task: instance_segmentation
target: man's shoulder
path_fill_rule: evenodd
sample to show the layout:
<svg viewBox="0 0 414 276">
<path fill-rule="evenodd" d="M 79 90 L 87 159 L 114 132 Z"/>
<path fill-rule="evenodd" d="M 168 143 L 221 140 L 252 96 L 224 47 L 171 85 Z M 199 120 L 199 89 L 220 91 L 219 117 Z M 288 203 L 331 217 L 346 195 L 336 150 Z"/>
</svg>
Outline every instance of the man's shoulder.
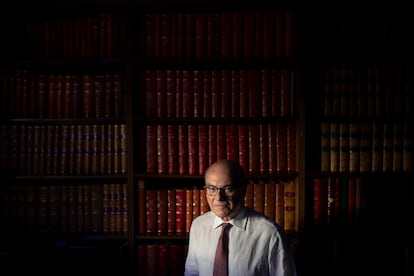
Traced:
<svg viewBox="0 0 414 276">
<path fill-rule="evenodd" d="M 267 217 L 263 214 L 258 212 L 253 209 L 246 207 L 245 208 L 245 214 L 250 222 L 256 225 L 262 225 L 265 227 L 273 229 L 280 229 L 280 227 L 274 220 Z"/>
</svg>

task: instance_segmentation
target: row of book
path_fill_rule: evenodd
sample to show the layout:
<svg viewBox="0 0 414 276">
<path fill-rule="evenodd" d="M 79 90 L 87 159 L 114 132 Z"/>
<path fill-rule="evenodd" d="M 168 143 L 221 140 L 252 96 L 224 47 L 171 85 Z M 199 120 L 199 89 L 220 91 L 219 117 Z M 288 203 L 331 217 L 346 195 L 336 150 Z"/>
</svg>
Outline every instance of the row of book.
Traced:
<svg viewBox="0 0 414 276">
<path fill-rule="evenodd" d="M 143 180 L 139 180 L 138 187 L 138 227 L 140 235 L 152 234 L 157 235 L 184 235 L 189 233 L 192 221 L 197 217 L 209 211 L 209 208 L 206 196 L 206 190 L 197 188 L 185 189 L 145 189 L 145 184 Z M 247 191 L 245 198 L 245 205 L 265 215 L 275 221 L 288 232 L 296 232 L 295 218 L 296 210 L 296 186 L 293 180 L 274 181 L 268 180 L 262 180 L 260 181 L 253 181 L 248 184 Z"/>
<path fill-rule="evenodd" d="M 106 175 L 126 174 L 127 160 L 127 136 L 125 124 L 91 125 L 4 125 L 0 126 L 1 143 L 0 148 L 0 167 L 4 172 L 8 171 L 17 175 Z"/>
<path fill-rule="evenodd" d="M 137 247 L 137 255 L 138 275 L 144 276 L 165 275 L 165 276 L 169 275 L 173 276 L 177 275 L 184 275 L 184 268 L 186 256 L 188 248 L 188 244 L 139 244 Z"/>
<path fill-rule="evenodd" d="M 220 159 L 238 160 L 248 174 L 261 174 L 295 172 L 297 168 L 296 161 L 296 126 L 291 123 L 281 123 L 279 124 L 242 124 L 238 125 L 230 124 L 226 125 L 202 124 L 198 125 L 190 124 L 146 125 L 146 172 L 162 174 L 203 174 L 208 165 Z"/>
<path fill-rule="evenodd" d="M 42 74 L 30 72 L 27 70 L 16 70 L 15 72 L 8 74 L 2 76 L 2 83 L 0 92 L 2 101 L 3 114 L 19 118 L 25 117 L 36 118 L 115 118 L 124 118 L 124 76 L 118 73 L 98 74 Z"/>
<path fill-rule="evenodd" d="M 293 109 L 292 104 L 293 92 L 294 72 L 286 69 L 274 69 L 228 70 L 146 70 L 145 74 L 146 82 L 146 116 L 159 118 L 174 117 L 196 117 L 200 118 L 219 117 L 231 118 L 248 117 L 292 116 Z"/>
<path fill-rule="evenodd" d="M 324 231 L 328 229 L 359 231 L 367 227 L 374 227 L 386 223 L 390 223 L 391 228 L 402 230 L 414 215 L 414 205 L 410 199 L 414 191 L 414 177 L 399 178 L 391 175 L 387 176 L 368 177 L 358 176 L 353 177 L 341 176 L 335 176 L 317 177 L 312 179 L 313 195 L 313 226 L 316 231 Z"/>
<path fill-rule="evenodd" d="M 32 17 L 28 19 L 19 32 L 20 41 L 22 45 L 29 45 L 32 47 L 26 48 L 20 54 L 27 57 L 46 58 L 81 58 L 85 59 L 98 58 L 102 58 L 125 57 L 127 52 L 126 18 L 121 14 L 113 13 L 95 13 L 90 15 L 84 14 L 65 16 L 52 16 L 41 18 Z"/>
<path fill-rule="evenodd" d="M 321 171 L 329 172 L 392 172 L 413 171 L 414 131 L 412 124 L 400 122 L 392 123 L 388 122 L 384 123 L 325 123 L 321 123 Z"/>
<path fill-rule="evenodd" d="M 64 184 L 31 186 L 2 185 L 2 208 L 5 227 L 14 231 L 22 232 L 53 233 L 74 233 L 127 234 L 127 201 L 126 184 L 113 183 L 103 184 L 77 184 L 73 183 L 68 185 Z"/>
<path fill-rule="evenodd" d="M 404 116 L 413 115 L 413 75 L 414 71 L 410 68 L 392 67 L 374 67 L 372 68 L 332 68 L 326 69 L 321 74 L 321 103 L 324 116 L 388 116 L 393 115 L 398 116 Z"/>
<path fill-rule="evenodd" d="M 219 12 L 179 13 L 154 12 L 146 14 L 144 24 L 144 33 L 145 53 L 149 60 L 160 61 L 195 61 L 209 61 L 220 60 L 225 61 L 276 60 L 291 59 L 295 53 L 294 45 L 295 41 L 293 36 L 295 20 L 294 13 L 289 11 L 244 11 L 228 12 Z"/>
</svg>

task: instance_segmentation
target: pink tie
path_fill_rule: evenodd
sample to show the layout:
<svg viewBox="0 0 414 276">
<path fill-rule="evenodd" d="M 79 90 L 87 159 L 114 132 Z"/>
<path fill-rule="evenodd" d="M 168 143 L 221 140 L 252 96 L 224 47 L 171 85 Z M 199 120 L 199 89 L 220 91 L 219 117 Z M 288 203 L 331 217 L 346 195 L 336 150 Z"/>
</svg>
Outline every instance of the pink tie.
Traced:
<svg viewBox="0 0 414 276">
<path fill-rule="evenodd" d="M 222 231 L 220 237 L 218 241 L 215 258 L 214 265 L 213 276 L 227 276 L 228 274 L 228 232 L 232 225 L 228 223 L 223 223 L 222 226 Z"/>
</svg>

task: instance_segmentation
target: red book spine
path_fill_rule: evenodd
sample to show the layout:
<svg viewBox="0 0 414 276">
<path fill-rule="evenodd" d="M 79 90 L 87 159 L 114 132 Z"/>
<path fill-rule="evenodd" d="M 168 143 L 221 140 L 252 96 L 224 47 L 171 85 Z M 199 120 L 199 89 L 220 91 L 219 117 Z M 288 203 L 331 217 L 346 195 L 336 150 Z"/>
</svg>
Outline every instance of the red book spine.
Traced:
<svg viewBox="0 0 414 276">
<path fill-rule="evenodd" d="M 246 172 L 249 171 L 249 157 L 250 159 L 249 152 L 249 126 L 247 125 L 239 125 L 238 128 L 238 148 L 239 162 Z"/>
<path fill-rule="evenodd" d="M 285 49 L 286 45 L 285 38 L 286 40 L 285 34 L 286 36 L 285 23 L 285 12 L 281 11 L 280 11 L 276 13 L 276 18 L 275 27 L 276 31 L 275 38 L 275 45 L 274 50 L 275 48 L 275 53 L 274 53 L 277 60 L 281 60 L 286 58 Z"/>
<path fill-rule="evenodd" d="M 158 125 L 156 126 L 157 130 L 157 157 L 158 173 L 163 174 L 169 173 L 168 172 L 168 129 L 166 125 Z"/>
<path fill-rule="evenodd" d="M 153 125 L 147 125 L 146 128 L 146 172 L 149 173 L 155 173 L 157 170 L 157 126 Z"/>
<path fill-rule="evenodd" d="M 275 213 L 276 211 L 276 183 L 274 182 L 264 183 L 265 188 L 264 193 L 264 215 L 271 219 L 275 221 L 276 219 Z"/>
<path fill-rule="evenodd" d="M 231 109 L 230 107 L 231 112 L 231 116 L 232 118 L 236 118 L 240 117 L 240 75 L 238 70 L 232 70 L 231 73 L 231 96 L 230 101 Z"/>
<path fill-rule="evenodd" d="M 167 93 L 166 89 L 167 85 L 167 78 L 166 71 L 164 70 L 157 70 L 156 73 L 156 101 L 157 105 L 156 109 L 157 113 L 156 114 L 158 118 L 165 118 L 167 115 Z"/>
<path fill-rule="evenodd" d="M 232 52 L 232 28 L 233 30 L 232 21 L 232 17 L 230 12 L 221 12 L 220 15 L 220 46 L 221 60 L 224 61 L 229 61 L 232 55 L 231 50 Z"/>
<path fill-rule="evenodd" d="M 253 185 L 253 209 L 258 212 L 262 214 L 264 214 L 264 210 L 265 190 L 265 184 L 262 182 L 254 182 Z"/>
<path fill-rule="evenodd" d="M 200 192 L 200 215 L 205 213 L 209 211 L 210 210 L 209 207 L 207 200 L 206 190 L 205 189 L 201 189 Z"/>
<path fill-rule="evenodd" d="M 189 125 L 188 126 L 188 173 L 191 174 L 196 174 L 199 172 L 198 163 L 199 158 L 198 149 L 198 125 L 195 125 L 191 124 Z"/>
<path fill-rule="evenodd" d="M 195 70 L 194 72 L 193 85 L 193 108 L 194 106 L 193 113 L 194 117 L 201 117 L 203 116 L 203 112 L 202 107 L 203 109 L 203 104 L 202 100 L 203 100 L 202 90 L 203 86 L 202 84 L 203 76 L 203 71 L 201 70 Z"/>
<path fill-rule="evenodd" d="M 282 41 L 285 41 L 285 55 L 286 59 L 290 60 L 294 57 L 295 51 L 295 32 L 296 34 L 295 25 L 296 25 L 295 20 L 295 15 L 292 11 L 287 11 L 285 17 L 285 22 L 286 26 L 285 29 L 285 39 Z"/>
<path fill-rule="evenodd" d="M 175 61 L 177 58 L 177 42 L 178 36 L 177 38 L 178 32 L 177 24 L 178 24 L 177 20 L 178 14 L 174 13 L 170 13 L 172 14 L 169 14 L 170 18 L 170 30 L 168 34 L 170 41 L 170 46 L 169 44 L 170 49 L 170 53 L 171 61 Z"/>
<path fill-rule="evenodd" d="M 226 134 L 225 138 L 226 140 L 226 147 L 227 159 L 232 160 L 238 161 L 239 159 L 238 152 L 239 154 L 238 147 L 238 135 L 236 134 L 236 130 L 238 133 L 238 127 L 239 126 L 231 124 L 233 125 L 225 125 Z"/>
<path fill-rule="evenodd" d="M 94 100 L 93 81 L 93 76 L 89 75 L 83 75 L 82 78 L 82 89 L 83 117 L 87 118 L 89 117 L 93 117 L 94 115 L 92 108 L 95 106 Z M 56 107 L 56 114 L 60 113 L 59 112 Z M 58 101 L 57 99 L 58 97 L 56 91 L 56 101 Z"/>
<path fill-rule="evenodd" d="M 272 116 L 276 117 L 281 115 L 281 107 L 280 109 L 281 103 L 281 75 L 279 70 L 271 70 L 271 90 L 270 94 L 271 102 L 271 116 Z"/>
<path fill-rule="evenodd" d="M 205 171 L 209 165 L 209 159 L 208 154 L 209 150 L 208 135 L 208 125 L 199 125 L 198 128 L 199 128 L 198 135 L 198 142 L 199 158 L 198 165 L 199 163 L 198 169 L 199 169 L 198 173 L 203 175 Z"/>
<path fill-rule="evenodd" d="M 167 193 L 167 198 L 168 202 L 167 207 L 167 230 L 168 234 L 175 234 L 176 230 L 176 194 L 175 190 L 168 190 Z"/>
<path fill-rule="evenodd" d="M 296 213 L 296 185 L 294 181 L 293 180 L 289 180 L 285 182 L 285 190 L 284 207 L 285 205 L 284 212 L 284 226 L 285 230 L 287 233 L 291 232 L 295 232 L 296 228 L 296 223 L 295 219 Z"/>
<path fill-rule="evenodd" d="M 259 126 L 257 125 L 249 125 L 249 167 L 248 172 L 252 174 L 256 174 L 260 172 L 260 133 Z"/>
<path fill-rule="evenodd" d="M 261 12 L 255 12 L 255 21 L 254 42 L 254 54 L 255 60 L 261 60 L 263 59 L 264 31 L 263 12 L 259 11 Z"/>
<path fill-rule="evenodd" d="M 271 96 L 271 71 L 267 69 L 263 69 L 261 73 L 261 115 L 264 117 L 272 116 L 271 115 L 272 108 L 271 103 L 272 105 Z"/>
<path fill-rule="evenodd" d="M 176 105 L 175 109 L 176 117 L 180 118 L 183 117 L 183 71 L 179 70 L 176 70 L 176 81 L 175 86 L 176 84 L 175 93 L 176 101 Z"/>
<path fill-rule="evenodd" d="M 158 274 L 156 275 L 169 275 L 170 267 L 170 249 L 169 251 L 170 245 L 168 244 L 159 244 L 157 249 L 158 253 L 158 266 L 157 271 L 158 269 Z"/>
<path fill-rule="evenodd" d="M 266 124 L 261 124 L 260 126 L 259 124 L 260 136 L 260 143 L 259 141 L 260 147 L 260 162 L 259 160 L 260 166 L 260 173 L 269 173 L 269 140 L 268 125 Z"/>
<path fill-rule="evenodd" d="M 217 159 L 219 160 L 227 158 L 226 138 L 226 130 L 225 125 L 217 125 L 217 129 L 216 127 L 217 133 Z"/>
<path fill-rule="evenodd" d="M 253 205 L 254 187 L 254 186 L 251 179 L 247 186 L 246 190 L 246 194 L 244 200 L 245 206 L 246 206 L 252 209 L 254 208 Z"/>
<path fill-rule="evenodd" d="M 327 190 L 327 186 L 326 179 L 324 178 L 315 178 L 313 181 L 313 210 L 314 228 L 316 231 L 320 231 L 325 226 L 327 217 L 327 196 L 328 198 Z"/>
<path fill-rule="evenodd" d="M 262 106 L 261 97 L 262 96 L 260 90 L 261 92 L 260 80 L 259 71 L 257 70 L 249 70 L 249 116 L 252 117 L 257 117 L 262 114 L 261 113 Z"/>
<path fill-rule="evenodd" d="M 140 179 L 138 181 L 138 230 L 138 234 L 142 235 L 146 234 L 147 230 L 147 224 L 146 199 L 145 184 L 144 180 Z"/>
<path fill-rule="evenodd" d="M 169 125 L 167 126 L 168 132 L 168 151 L 167 149 L 168 155 L 168 170 L 167 170 L 169 174 L 178 174 L 179 172 L 179 167 L 178 136 L 178 126 L 176 125 Z"/>
<path fill-rule="evenodd" d="M 63 103 L 64 103 L 63 117 L 66 118 L 72 118 L 73 116 L 73 108 L 72 110 L 73 102 L 72 82 L 72 75 L 65 75 L 64 78 L 64 99 Z"/>
<path fill-rule="evenodd" d="M 104 75 L 96 75 L 94 81 L 95 101 L 95 116 L 98 117 L 104 117 L 104 110 L 105 104 L 104 106 L 105 94 L 105 82 Z"/>
<path fill-rule="evenodd" d="M 82 117 L 82 79 L 80 75 L 72 75 L 72 106 L 70 106 L 74 118 L 78 118 Z"/>
<path fill-rule="evenodd" d="M 348 182 L 348 188 L 347 217 L 347 221 L 348 227 L 352 227 L 355 222 L 356 199 L 356 181 L 355 177 L 349 177 Z"/>
<path fill-rule="evenodd" d="M 56 104 L 55 106 L 56 92 L 56 88 L 55 75 L 48 75 L 48 96 L 47 94 L 48 100 L 48 112 L 47 117 L 50 118 L 56 118 L 56 114 L 55 110 Z"/>
<path fill-rule="evenodd" d="M 274 21 L 273 19 L 275 14 L 273 12 L 265 11 L 263 14 L 263 37 L 264 41 L 263 46 L 263 58 L 265 61 L 269 61 L 273 59 L 274 58 L 273 51 L 275 44 L 274 38 L 275 34 L 275 30 Z"/>
<path fill-rule="evenodd" d="M 145 275 L 159 275 L 159 270 L 158 253 L 158 249 L 159 245 L 157 244 L 147 244 L 145 245 L 146 249 L 146 263 L 145 267 L 147 274 Z"/>
<path fill-rule="evenodd" d="M 114 79 L 113 74 L 105 74 L 104 77 L 104 85 L 105 89 L 104 96 L 104 105 L 103 116 L 107 118 L 115 117 L 114 116 L 114 102 L 115 98 L 114 91 Z"/>
<path fill-rule="evenodd" d="M 244 15 L 243 19 L 244 25 L 243 49 L 243 59 L 246 61 L 251 61 L 254 57 L 254 49 L 255 39 L 254 35 L 255 27 L 255 14 L 256 13 L 247 11 L 242 15 Z"/>
<path fill-rule="evenodd" d="M 182 97 L 183 105 L 182 103 L 183 113 L 183 117 L 192 117 L 194 114 L 194 83 L 193 85 L 194 79 L 194 71 L 184 70 L 183 73 L 183 88 Z"/>
<path fill-rule="evenodd" d="M 205 60 L 207 56 L 207 14 L 203 13 L 197 13 L 195 16 L 195 59 L 198 61 Z"/>
<path fill-rule="evenodd" d="M 221 111 L 221 75 L 219 70 L 214 70 L 212 71 L 211 80 L 211 116 L 214 117 L 220 117 Z"/>
<path fill-rule="evenodd" d="M 153 16 L 153 39 L 154 47 L 152 51 L 153 53 L 154 60 L 159 61 L 160 61 L 161 57 L 161 14 L 159 13 L 155 13 Z"/>
<path fill-rule="evenodd" d="M 161 13 L 160 16 L 160 48 L 161 46 L 160 52 L 160 56 L 161 60 L 165 61 L 171 59 L 171 39 L 170 35 L 171 31 L 170 29 L 171 25 L 170 19 L 171 21 L 171 15 L 166 13 Z"/>
<path fill-rule="evenodd" d="M 242 60 L 243 30 L 242 17 L 242 13 L 238 12 L 233 12 L 231 13 L 232 21 L 232 33 L 231 31 L 232 37 L 232 60 L 239 61 L 237 60 Z"/>
<path fill-rule="evenodd" d="M 165 189 L 160 189 L 162 190 L 157 190 L 157 233 L 160 234 L 167 234 L 168 228 L 168 197 L 167 190 Z"/>
<path fill-rule="evenodd" d="M 143 31 L 145 34 L 145 55 L 151 62 L 154 58 L 154 54 L 155 44 L 154 38 L 155 40 L 155 33 L 154 35 L 155 29 L 155 23 L 154 21 L 155 15 L 148 12 L 145 16 L 145 26 Z"/>
<path fill-rule="evenodd" d="M 47 116 L 47 109 L 48 101 L 47 97 L 48 95 L 47 86 L 48 88 L 47 81 L 47 76 L 42 74 L 38 76 L 37 100 L 35 104 L 37 103 L 35 116 L 37 116 L 41 118 L 43 118 Z M 63 107 L 64 95 L 62 95 L 62 102 L 60 103 L 61 113 L 60 115 L 62 118 L 63 114 Z M 65 93 L 63 92 L 64 88 L 62 86 L 62 94 Z"/>
<path fill-rule="evenodd" d="M 194 59 L 195 55 L 195 15 L 191 13 L 187 13 L 183 16 L 185 16 L 185 38 L 184 42 L 185 42 L 184 52 L 186 61 L 191 61 Z"/>
<path fill-rule="evenodd" d="M 156 110 L 157 112 L 156 103 L 156 99 L 157 83 L 156 74 L 154 70 L 146 70 L 145 77 L 146 75 L 146 82 L 145 80 L 146 88 L 145 87 L 146 95 L 146 103 L 145 108 L 146 106 L 146 111 L 145 115 L 148 117 L 152 118 L 156 116 Z"/>
<path fill-rule="evenodd" d="M 179 234 L 185 234 L 186 232 L 186 190 L 184 189 L 176 189 L 176 233 Z"/>
<path fill-rule="evenodd" d="M 177 48 L 175 59 L 180 61 L 184 59 L 185 47 L 185 15 L 181 13 L 178 13 L 176 18 L 177 22 L 177 26 L 176 45 L 177 43 L 176 50 Z"/>
<path fill-rule="evenodd" d="M 287 129 L 287 147 L 286 145 L 287 151 L 286 155 L 287 157 L 287 171 L 292 172 L 294 172 L 296 169 L 296 125 L 292 124 L 288 124 Z"/>
<path fill-rule="evenodd" d="M 167 117 L 176 117 L 176 74 L 175 70 L 167 70 L 166 91 L 166 113 Z"/>
<path fill-rule="evenodd" d="M 63 101 L 64 97 L 63 96 L 64 91 L 63 90 L 63 76 L 61 75 L 56 75 L 54 80 L 55 82 L 55 103 L 54 101 L 55 109 L 55 118 L 62 118 L 63 110 Z M 88 107 L 89 112 L 84 114 L 87 115 L 88 113 L 87 117 L 91 117 L 95 116 L 96 112 L 95 103 L 95 85 L 94 87 L 95 78 L 94 76 L 90 76 L 90 86 L 88 91 L 88 89 L 84 90 L 84 93 L 90 93 L 90 104 Z"/>
<path fill-rule="evenodd" d="M 284 199 L 284 192 L 285 186 L 283 182 L 279 182 L 277 183 L 276 184 L 276 221 L 280 226 L 284 228 L 284 210 L 285 206 Z"/>
<path fill-rule="evenodd" d="M 203 99 L 203 110 L 202 117 L 206 118 L 210 118 L 212 115 L 212 75 L 210 70 L 204 70 L 203 73 L 202 89 Z"/>
<path fill-rule="evenodd" d="M 185 210 L 186 208 L 185 217 L 185 229 L 186 233 L 189 233 L 191 225 L 191 223 L 193 219 L 193 190 L 191 189 L 186 189 L 185 192 Z"/>
<path fill-rule="evenodd" d="M 219 19 L 219 15 L 216 13 L 208 13 L 207 16 L 207 47 L 207 60 L 210 61 L 216 60 L 218 56 L 218 45 L 219 39 L 218 39 Z"/>
<path fill-rule="evenodd" d="M 178 144 L 179 164 L 179 172 L 180 174 L 184 174 L 188 173 L 188 163 L 189 165 L 188 158 L 188 130 L 188 126 L 186 125 L 178 125 Z"/>
<path fill-rule="evenodd" d="M 273 124 L 269 124 L 268 127 L 268 151 L 269 149 L 268 158 L 268 163 L 269 173 L 273 173 L 277 172 L 277 166 L 278 168 L 277 161 L 278 163 L 277 150 L 277 125 Z"/>
<path fill-rule="evenodd" d="M 287 142 L 287 138 L 288 134 L 287 127 L 285 124 L 278 124 L 277 127 L 277 144 L 276 142 L 277 150 L 277 157 L 278 155 L 277 162 L 277 166 L 278 164 L 277 171 L 280 172 L 286 172 L 288 167 L 287 160 L 287 146 L 288 146 Z"/>
<path fill-rule="evenodd" d="M 23 117 L 27 116 L 38 117 L 38 107 L 39 93 L 38 89 L 39 77 L 38 75 L 34 75 L 32 74 L 28 75 L 26 71 L 19 73 L 18 71 L 16 78 L 16 103 L 16 115 L 19 117 Z"/>
<path fill-rule="evenodd" d="M 292 81 L 293 81 L 292 77 L 292 73 L 288 70 L 282 70 L 281 73 L 281 91 L 280 89 L 281 101 L 280 108 L 281 108 L 280 112 L 281 116 L 291 116 L 292 114 L 292 110 L 291 106 L 292 102 Z"/>
<path fill-rule="evenodd" d="M 231 112 L 231 71 L 229 70 L 222 70 L 221 73 L 221 97 L 220 95 L 221 101 L 221 113 L 220 111 L 221 117 L 227 118 L 230 117 Z"/>
<path fill-rule="evenodd" d="M 209 149 L 208 154 L 209 164 L 211 164 L 218 160 L 217 151 L 217 126 L 215 125 L 208 125 L 208 147 Z"/>
<path fill-rule="evenodd" d="M 157 190 L 145 190 L 145 194 L 146 210 L 145 208 L 146 216 L 146 233 L 149 234 L 153 234 L 157 233 Z"/>
<path fill-rule="evenodd" d="M 246 117 L 248 116 L 249 108 L 249 86 L 248 71 L 246 70 L 241 70 L 239 76 L 240 74 L 239 82 L 240 80 L 239 105 L 240 117 Z"/>
</svg>

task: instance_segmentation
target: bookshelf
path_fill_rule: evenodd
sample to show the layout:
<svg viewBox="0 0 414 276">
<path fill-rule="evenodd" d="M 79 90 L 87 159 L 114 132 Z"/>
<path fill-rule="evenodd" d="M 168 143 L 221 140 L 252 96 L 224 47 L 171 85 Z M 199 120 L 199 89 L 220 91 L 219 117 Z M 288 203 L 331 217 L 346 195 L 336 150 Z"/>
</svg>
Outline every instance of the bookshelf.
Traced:
<svg viewBox="0 0 414 276">
<path fill-rule="evenodd" d="M 10 9 L 1 28 L 11 35 L 2 52 L 3 63 L 1 67 L 1 162 L 1 241 L 2 263 L 11 268 L 18 267 L 18 271 L 33 270 L 47 273 L 54 264 L 67 262 L 71 272 L 83 269 L 96 272 L 127 265 L 129 220 L 128 204 L 128 146 L 129 142 L 128 117 L 126 105 L 128 72 L 126 58 L 128 54 L 127 13 L 122 9 L 99 8 L 91 6 L 79 11 L 76 5 L 51 7 L 52 13 L 43 6 L 32 6 L 28 4 Z M 98 261 L 108 260 L 97 267 Z M 106 257 L 97 252 L 108 252 Z"/>
<path fill-rule="evenodd" d="M 307 65 L 316 65 L 304 70 L 308 73 L 306 82 L 312 91 L 305 91 L 306 99 L 306 193 L 305 236 L 307 256 L 311 256 L 305 270 L 321 275 L 364 275 L 368 274 L 383 275 L 395 274 L 412 275 L 412 239 L 409 233 L 413 228 L 405 222 L 413 219 L 414 211 L 412 203 L 413 194 L 412 113 L 412 53 L 406 49 L 406 31 L 412 24 L 411 20 L 404 17 L 404 12 L 392 9 L 379 11 L 368 16 L 366 11 L 351 11 L 346 9 L 324 16 L 320 15 L 319 20 L 307 26 L 321 43 L 307 49 L 313 52 L 317 60 L 307 55 Z M 394 252 L 386 256 L 380 252 Z"/>
<path fill-rule="evenodd" d="M 226 158 L 238 160 L 245 168 L 250 183 L 246 204 L 274 218 L 288 233 L 296 252 L 299 252 L 304 218 L 304 186 L 302 169 L 301 82 L 299 43 L 299 14 L 285 4 L 275 9 L 263 4 L 252 9 L 247 5 L 235 9 L 230 4 L 221 8 L 206 3 L 201 7 L 186 3 L 176 5 L 140 3 L 104 3 L 68 1 L 60 4 L 46 2 L 38 6 L 28 3 L 11 9 L 9 14 L 3 18 L 1 30 L 10 35 L 10 43 L 2 46 L 5 63 L 1 65 L 1 148 L 0 157 L 2 176 L 1 219 L 7 227 L 2 227 L 2 239 L 9 242 L 1 249 L 10 264 L 23 261 L 33 263 L 42 273 L 53 262 L 70 264 L 75 270 L 81 266 L 92 271 L 102 256 L 96 252 L 108 252 L 109 261 L 99 267 L 103 270 L 121 266 L 130 274 L 148 275 L 168 272 L 172 275 L 182 275 L 191 220 L 208 211 L 203 188 L 203 174 L 208 165 L 218 159 Z M 29 248 L 35 251 L 34 255 L 21 253 Z M 19 239 L 20 234 L 28 238 L 23 243 Z"/>
<path fill-rule="evenodd" d="M 137 40 L 141 42 L 142 49 L 137 54 L 140 61 L 133 70 L 136 88 L 140 93 L 134 93 L 133 102 L 134 152 L 134 185 L 138 198 L 136 206 L 137 228 L 136 250 L 141 262 L 142 273 L 161 273 L 173 269 L 178 276 L 183 273 L 186 248 L 191 221 L 209 210 L 203 187 L 203 174 L 208 165 L 219 159 L 227 158 L 239 161 L 245 169 L 250 182 L 246 200 L 247 205 L 272 217 L 283 226 L 290 236 L 294 245 L 298 244 L 301 225 L 300 200 L 301 189 L 299 153 L 300 144 L 299 73 L 296 50 L 298 21 L 297 14 L 290 9 L 266 10 L 261 8 L 236 10 L 209 6 L 205 9 L 157 9 L 144 11 Z M 163 263 L 165 251 L 181 258 L 180 267 L 170 268 L 171 262 Z M 159 264 L 158 268 L 148 264 Z"/>
</svg>

